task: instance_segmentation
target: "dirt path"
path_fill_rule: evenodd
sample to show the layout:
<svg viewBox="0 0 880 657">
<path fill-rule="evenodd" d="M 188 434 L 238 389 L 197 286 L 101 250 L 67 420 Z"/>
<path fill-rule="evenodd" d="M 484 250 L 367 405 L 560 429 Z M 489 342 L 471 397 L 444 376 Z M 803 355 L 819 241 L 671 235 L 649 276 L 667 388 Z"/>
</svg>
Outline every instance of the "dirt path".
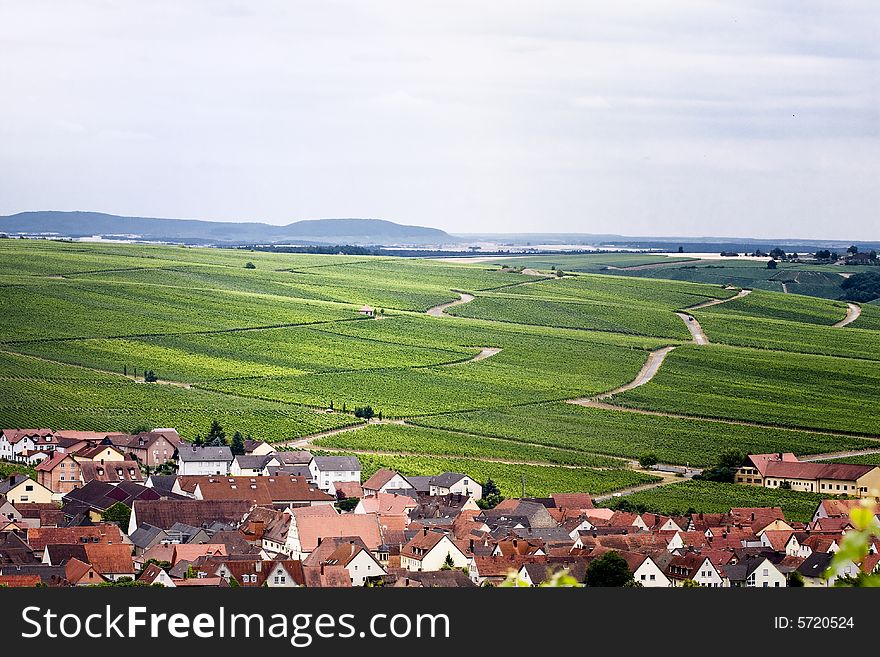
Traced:
<svg viewBox="0 0 880 657">
<path fill-rule="evenodd" d="M 676 312 L 675 314 L 680 317 L 685 324 L 692 336 L 694 344 L 703 345 L 709 344 L 709 340 L 699 323 L 692 315 L 684 312 Z"/>
<path fill-rule="evenodd" d="M 784 430 L 840 437 L 857 438 L 880 442 L 880 435 L 869 435 L 850 432 L 844 432 L 798 427 L 793 427 L 730 419 L 700 416 L 635 408 L 610 404 L 595 400 L 581 403 L 581 405 L 608 410 L 695 421 L 717 422 L 718 423 L 761 428 L 769 430 Z"/>
<path fill-rule="evenodd" d="M 502 351 L 502 348 L 488 347 L 483 347 L 477 355 L 465 361 L 459 362 L 447 363 L 440 366 L 448 367 L 480 361 L 496 355 Z"/>
<path fill-rule="evenodd" d="M 304 448 L 310 445 L 316 440 L 321 438 L 328 437 L 338 434 L 356 430 L 362 429 L 368 426 L 380 424 L 404 424 L 404 420 L 375 420 L 324 431 L 297 438 L 293 440 L 273 443 L 274 445 L 296 449 Z M 325 448 L 329 451 L 330 448 Z"/>
<path fill-rule="evenodd" d="M 568 403 L 580 405 L 591 405 L 597 400 L 606 399 L 616 395 L 646 384 L 655 376 L 667 355 L 675 348 L 671 346 L 655 350 L 650 352 L 647 360 L 639 372 L 633 380 L 622 386 L 610 391 L 596 396 L 579 398 L 567 400 Z"/>
<path fill-rule="evenodd" d="M 653 489 L 674 483 L 686 480 L 673 474 L 654 471 L 648 473 L 663 478 L 658 482 L 644 484 L 622 489 L 614 492 L 596 496 L 593 497 L 594 502 L 602 502 L 613 499 L 630 495 L 636 493 Z"/>
<path fill-rule="evenodd" d="M 810 462 L 831 460 L 841 458 L 847 458 L 865 455 L 880 454 L 880 448 L 875 449 L 855 450 L 820 454 L 798 457 L 802 461 L 806 461 Z"/>
<path fill-rule="evenodd" d="M 842 320 L 832 325 L 834 327 L 844 327 L 855 321 L 861 315 L 861 307 L 855 303 L 848 303 L 847 308 L 846 317 Z"/>
<path fill-rule="evenodd" d="M 752 289 L 740 289 L 737 294 L 731 297 L 723 299 L 713 299 L 683 308 L 683 310 L 695 310 L 709 307 L 733 301 L 744 297 L 751 293 Z M 736 288 L 727 287 L 728 290 Z"/>
<path fill-rule="evenodd" d="M 475 296 L 467 293 L 459 292 L 460 299 L 438 305 L 428 309 L 426 313 L 431 316 L 436 317 L 440 317 L 444 316 L 445 309 L 473 301 Z"/>
<path fill-rule="evenodd" d="M 785 282 L 781 282 L 782 292 L 786 294 L 790 293 L 789 292 L 787 285 Z"/>
</svg>

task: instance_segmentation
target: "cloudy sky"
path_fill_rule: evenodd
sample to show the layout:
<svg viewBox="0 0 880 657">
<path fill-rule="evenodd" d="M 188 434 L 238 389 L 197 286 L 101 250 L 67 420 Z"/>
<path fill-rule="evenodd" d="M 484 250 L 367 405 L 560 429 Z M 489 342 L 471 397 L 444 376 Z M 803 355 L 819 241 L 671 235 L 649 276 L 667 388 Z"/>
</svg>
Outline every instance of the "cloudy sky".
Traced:
<svg viewBox="0 0 880 657">
<path fill-rule="evenodd" d="M 91 210 L 131 215 L 286 223 L 302 218 L 375 217 L 463 232 L 578 232 L 661 235 L 880 239 L 880 7 L 875 0 L 727 0 L 539 1 L 223 0 L 0 0 L 0 214 L 36 209 Z"/>
</svg>

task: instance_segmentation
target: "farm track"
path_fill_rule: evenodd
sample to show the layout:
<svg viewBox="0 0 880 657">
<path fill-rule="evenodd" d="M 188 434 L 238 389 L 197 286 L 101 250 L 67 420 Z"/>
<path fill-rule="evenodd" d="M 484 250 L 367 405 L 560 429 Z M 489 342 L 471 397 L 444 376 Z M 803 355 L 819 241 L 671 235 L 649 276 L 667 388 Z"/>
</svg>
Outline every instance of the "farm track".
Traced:
<svg viewBox="0 0 880 657">
<path fill-rule="evenodd" d="M 675 347 L 670 346 L 658 349 L 650 352 L 646 361 L 639 372 L 633 380 L 626 384 L 608 392 L 603 393 L 589 397 L 585 397 L 566 400 L 569 403 L 588 406 L 593 404 L 597 400 L 606 399 L 616 395 L 646 384 L 655 376 L 666 357 Z"/>
<path fill-rule="evenodd" d="M 698 345 L 704 345 L 709 344 L 709 340 L 698 321 L 690 314 L 683 312 L 676 312 L 675 314 L 680 317 L 691 334 L 693 342 Z"/>
<path fill-rule="evenodd" d="M 636 493 L 653 489 L 685 480 L 684 478 L 678 477 L 675 474 L 655 471 L 651 470 L 650 474 L 661 477 L 661 481 L 638 485 L 601 495 L 593 496 L 594 502 L 602 502 L 620 497 L 627 496 Z"/>
<path fill-rule="evenodd" d="M 875 449 L 855 450 L 811 455 L 799 457 L 800 461 L 814 462 L 831 460 L 841 458 L 847 458 L 866 455 L 880 454 L 880 448 Z"/>
<path fill-rule="evenodd" d="M 453 301 L 440 304 L 430 308 L 426 312 L 426 314 L 433 317 L 443 317 L 445 313 L 445 310 L 451 307 L 468 303 L 474 300 L 476 296 L 462 292 L 458 292 L 460 299 Z"/>
<path fill-rule="evenodd" d="M 737 294 L 731 297 L 724 299 L 713 299 L 686 307 L 682 310 L 694 310 L 701 309 L 733 301 L 744 297 L 751 293 L 753 290 L 744 288 L 739 290 Z M 736 288 L 727 287 L 728 290 Z"/>
<path fill-rule="evenodd" d="M 855 321 L 861 315 L 861 307 L 857 304 L 848 302 L 847 307 L 846 317 L 842 320 L 832 325 L 834 327 L 844 327 Z"/>
</svg>

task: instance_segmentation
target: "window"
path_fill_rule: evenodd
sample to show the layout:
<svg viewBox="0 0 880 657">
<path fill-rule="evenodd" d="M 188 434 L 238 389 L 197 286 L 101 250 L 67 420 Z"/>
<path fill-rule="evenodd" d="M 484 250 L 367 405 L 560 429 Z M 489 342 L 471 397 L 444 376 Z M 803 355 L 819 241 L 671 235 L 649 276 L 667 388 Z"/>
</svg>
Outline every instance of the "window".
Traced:
<svg viewBox="0 0 880 657">
<path fill-rule="evenodd" d="M 763 576 L 765 577 L 769 576 L 769 569 L 765 569 L 767 568 L 763 569 Z"/>
<path fill-rule="evenodd" d="M 650 581 L 655 581 L 656 577 L 654 574 L 651 574 L 649 577 Z"/>
<path fill-rule="evenodd" d="M 27 485 L 26 484 L 25 489 L 27 492 L 31 492 L 34 490 L 33 485 Z"/>
</svg>

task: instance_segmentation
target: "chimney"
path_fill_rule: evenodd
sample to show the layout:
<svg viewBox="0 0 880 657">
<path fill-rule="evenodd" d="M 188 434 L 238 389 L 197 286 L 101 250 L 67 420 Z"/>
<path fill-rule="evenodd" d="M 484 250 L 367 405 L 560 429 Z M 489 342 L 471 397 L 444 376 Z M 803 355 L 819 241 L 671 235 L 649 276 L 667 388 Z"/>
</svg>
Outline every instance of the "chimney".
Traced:
<svg viewBox="0 0 880 657">
<path fill-rule="evenodd" d="M 755 514 L 753 511 L 751 514 L 751 520 L 754 521 L 755 519 Z"/>
<path fill-rule="evenodd" d="M 320 546 L 322 541 L 322 537 L 318 537 L 317 540 L 317 546 Z M 323 570 L 322 571 L 323 573 Z"/>
<path fill-rule="evenodd" d="M 474 540 L 472 539 L 470 539 L 469 544 L 469 550 L 472 554 L 474 551 Z"/>
<path fill-rule="evenodd" d="M 426 527 L 424 527 L 423 530 L 423 535 L 426 536 L 427 536 L 428 532 L 428 528 Z"/>
</svg>

